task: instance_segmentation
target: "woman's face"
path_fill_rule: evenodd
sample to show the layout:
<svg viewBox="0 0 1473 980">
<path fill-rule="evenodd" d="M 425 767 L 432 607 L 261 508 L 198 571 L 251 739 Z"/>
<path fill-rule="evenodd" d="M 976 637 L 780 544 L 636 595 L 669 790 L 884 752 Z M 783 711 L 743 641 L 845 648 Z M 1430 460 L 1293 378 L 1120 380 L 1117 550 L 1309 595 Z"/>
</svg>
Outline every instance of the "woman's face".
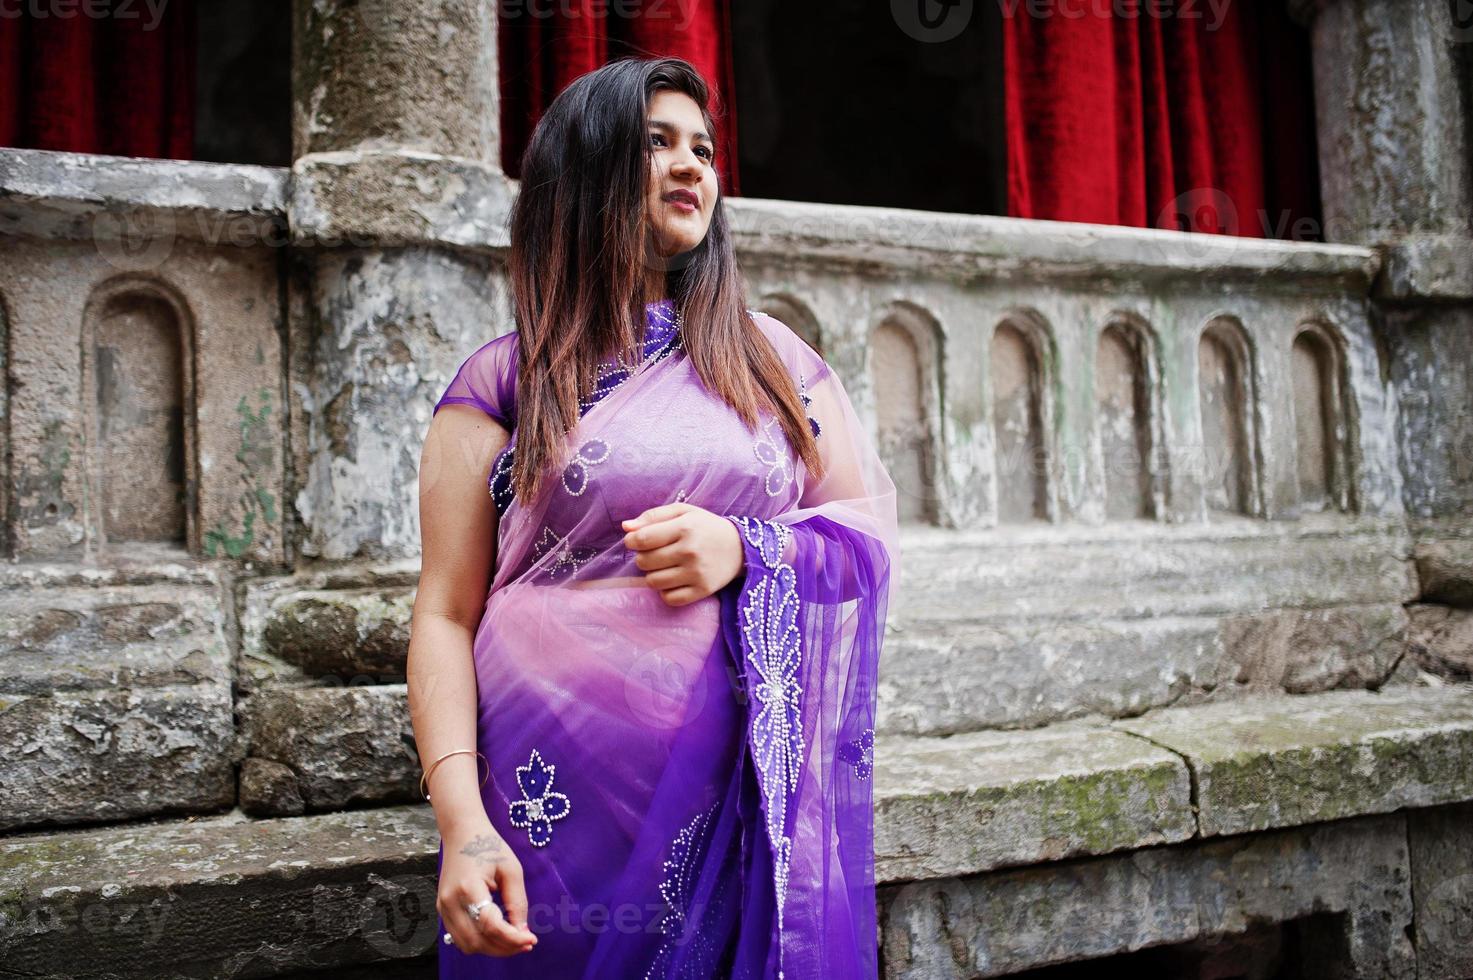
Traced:
<svg viewBox="0 0 1473 980">
<path fill-rule="evenodd" d="M 704 119 L 697 103 L 686 94 L 662 89 L 650 99 L 647 129 L 653 160 L 646 207 L 657 253 L 664 258 L 695 248 L 705 238 L 718 194 L 718 179 L 714 164 L 715 145 L 710 134 L 704 132 Z"/>
</svg>

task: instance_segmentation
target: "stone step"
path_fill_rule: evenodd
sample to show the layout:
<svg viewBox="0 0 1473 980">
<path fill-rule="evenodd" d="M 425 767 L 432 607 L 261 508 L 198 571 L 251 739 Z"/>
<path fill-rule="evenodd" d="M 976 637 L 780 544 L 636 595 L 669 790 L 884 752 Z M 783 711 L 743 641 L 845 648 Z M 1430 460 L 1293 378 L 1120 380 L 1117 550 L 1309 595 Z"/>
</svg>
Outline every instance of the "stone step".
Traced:
<svg viewBox="0 0 1473 980">
<path fill-rule="evenodd" d="M 1411 540 L 1402 526 L 1377 519 L 1345 520 L 1318 515 L 1295 522 L 1270 522 L 1228 517 L 1209 524 L 1172 525 L 1149 521 L 1127 521 L 1095 527 L 1056 525 L 1002 527 L 973 532 L 911 526 L 901 537 L 902 590 L 894 616 L 907 630 L 948 629 L 963 623 L 998 624 L 1039 621 L 1228 615 L 1254 610 L 1413 601 L 1419 593 Z"/>
<path fill-rule="evenodd" d="M 1375 519 L 1350 520 L 1313 515 L 1294 523 L 1233 519 L 1187 526 L 1135 521 L 1101 526 L 1001 527 L 974 532 L 909 526 L 902 534 L 902 588 L 891 613 L 891 631 L 900 641 L 936 645 L 966 629 L 1035 630 L 1041 625 L 1165 619 L 1212 621 L 1289 608 L 1314 609 L 1398 605 L 1417 598 L 1417 575 L 1404 527 Z M 401 682 L 417 566 L 401 562 L 254 579 L 243 584 L 241 605 L 242 693 L 268 686 L 307 684 L 326 679 L 347 684 Z"/>
<path fill-rule="evenodd" d="M 1200 838 L 1269 830 L 1473 800 L 1473 684 L 1253 698 L 1153 711 L 1134 719 L 1104 723 L 1072 722 L 1029 731 L 965 733 L 941 737 L 878 737 L 875 762 L 877 878 L 884 881 L 962 876 L 1000 868 Z"/>
<path fill-rule="evenodd" d="M 959 626 L 943 640 L 892 632 L 881 661 L 878 730 L 891 735 L 935 735 L 1045 724 L 1082 716 L 1129 717 L 1162 705 L 1268 694 L 1382 686 L 1404 655 L 1407 616 L 1402 606 L 1390 605 L 1282 612 L 1228 619 L 1180 618 L 998 626 Z M 241 734 L 246 744 L 239 803 L 254 816 L 284 816 L 351 806 L 414 801 L 417 765 L 403 684 L 360 686 L 295 686 L 264 687 L 240 704 Z"/>
<path fill-rule="evenodd" d="M 69 564 L 11 564 L 0 569 L 0 721 L 0 830 L 45 824 L 109 822 L 165 813 L 212 811 L 234 804 L 237 765 L 243 752 L 235 728 L 225 586 L 209 569 L 157 561 L 148 564 L 105 569 Z"/>
<path fill-rule="evenodd" d="M 1377 688 L 1391 677 L 1408 651 L 1409 611 L 1398 602 L 1302 609 L 1248 610 L 1229 615 L 1047 620 L 1021 616 L 1010 622 L 905 625 L 888 631 L 880 664 L 879 730 L 900 734 L 946 734 L 990 728 L 1036 726 L 1092 714 L 1113 718 L 1132 716 L 1153 708 L 1217 697 L 1282 693 L 1304 694 L 1340 688 Z"/>
<path fill-rule="evenodd" d="M 1125 722 L 1072 722 L 1029 731 L 965 733 L 946 737 L 880 735 L 875 758 L 876 876 L 881 885 L 955 878 L 1005 868 L 1164 847 L 1247 830 L 1264 831 L 1473 799 L 1473 685 L 1254 699 L 1159 711 Z M 269 976 L 335 968 L 412 970 L 434 953 L 434 869 L 438 837 L 430 808 L 417 804 L 260 820 L 236 812 L 216 817 L 15 835 L 0 840 L 0 958 L 12 971 L 87 977 L 106 971 L 116 977 Z"/>
<path fill-rule="evenodd" d="M 1378 692 L 1348 691 L 1291 699 L 1254 699 L 1169 709 L 1113 723 L 1112 728 L 1144 737 L 1183 756 L 1192 769 L 1200 835 L 1229 835 L 1473 800 L 1473 684 L 1441 687 L 1390 687 Z"/>
<path fill-rule="evenodd" d="M 258 977 L 400 960 L 433 954 L 436 922 L 434 873 L 438 839 L 432 811 L 424 804 L 255 821 L 239 813 L 183 821 L 141 822 L 100 829 L 30 834 L 0 839 L 0 959 L 18 975 L 133 978 Z"/>
</svg>

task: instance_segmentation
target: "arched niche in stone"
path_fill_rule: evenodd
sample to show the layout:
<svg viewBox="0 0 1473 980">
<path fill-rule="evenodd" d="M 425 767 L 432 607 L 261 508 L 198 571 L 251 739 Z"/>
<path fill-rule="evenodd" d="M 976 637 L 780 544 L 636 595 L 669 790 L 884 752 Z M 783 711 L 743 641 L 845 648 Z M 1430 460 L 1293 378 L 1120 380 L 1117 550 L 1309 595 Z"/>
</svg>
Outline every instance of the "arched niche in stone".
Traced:
<svg viewBox="0 0 1473 980">
<path fill-rule="evenodd" d="M 939 418 L 939 329 L 929 315 L 906 306 L 891 309 L 871 332 L 868 352 L 869 370 L 874 396 L 878 450 L 896 485 L 901 522 L 938 524 L 941 510 L 939 495 L 940 475 L 936 422 Z"/>
<path fill-rule="evenodd" d="M 817 318 L 808 305 L 785 294 L 775 294 L 763 298 L 753 307 L 779 320 L 788 326 L 811 347 L 822 356 L 827 357 L 824 348 L 822 330 Z"/>
<path fill-rule="evenodd" d="M 1197 355 L 1197 395 L 1201 435 L 1200 470 L 1205 501 L 1208 512 L 1249 515 L 1262 514 L 1260 483 L 1262 469 L 1257 437 L 1256 420 L 1257 405 L 1255 359 L 1251 340 L 1239 321 L 1232 316 L 1218 316 L 1209 321 L 1199 336 Z"/>
<path fill-rule="evenodd" d="M 1343 342 L 1334 329 L 1324 322 L 1310 321 L 1299 325 L 1290 349 L 1290 371 L 1294 416 L 1294 445 L 1298 508 L 1302 512 L 1354 509 L 1354 498 L 1350 462 L 1351 428 Z"/>
<path fill-rule="evenodd" d="M 1095 447 L 1101 471 L 1105 519 L 1112 520 L 1159 517 L 1158 507 L 1165 476 L 1155 464 L 1159 447 L 1159 403 L 1156 394 L 1155 348 L 1151 333 L 1143 322 L 1127 313 L 1114 315 L 1097 337 L 1094 366 Z"/>
<path fill-rule="evenodd" d="M 1013 524 L 1052 518 L 1050 477 L 1052 440 L 1049 422 L 1052 416 L 1051 378 L 1054 362 L 1052 333 L 1043 318 L 1030 310 L 1011 313 L 995 326 L 989 345 L 989 374 L 994 454 L 994 481 L 996 489 L 996 515 L 999 523 Z"/>
<path fill-rule="evenodd" d="M 194 353 L 192 321 L 182 300 L 163 284 L 144 278 L 126 277 L 101 284 L 87 302 L 82 337 L 82 392 L 91 501 L 88 517 L 90 533 L 101 549 L 117 551 L 140 544 L 188 547 L 196 538 L 192 533 L 195 512 Z"/>
</svg>

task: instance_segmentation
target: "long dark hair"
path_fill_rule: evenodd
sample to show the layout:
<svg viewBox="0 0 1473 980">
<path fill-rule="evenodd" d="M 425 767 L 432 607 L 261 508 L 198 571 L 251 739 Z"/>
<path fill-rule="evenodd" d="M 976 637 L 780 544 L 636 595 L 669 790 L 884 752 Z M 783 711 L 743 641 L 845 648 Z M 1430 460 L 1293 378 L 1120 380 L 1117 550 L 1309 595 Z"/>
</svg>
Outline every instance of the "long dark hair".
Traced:
<svg viewBox="0 0 1473 980">
<path fill-rule="evenodd" d="M 646 268 L 655 262 L 664 266 L 666 292 L 683 316 L 683 347 L 705 388 L 729 404 L 750 429 L 755 429 L 758 409 L 764 407 L 778 418 L 789 441 L 815 478 L 822 477 L 822 464 L 793 381 L 779 355 L 746 310 L 745 285 L 734 256 L 723 199 L 718 196 L 706 236 L 696 248 L 667 260 L 654 251 L 645 207 L 653 153 L 647 131 L 648 103 L 654 93 L 665 88 L 686 94 L 700 106 L 706 130 L 716 134 L 706 81 L 682 58 L 620 58 L 578 78 L 556 96 L 536 126 L 521 162 L 521 187 L 510 213 L 509 279 L 518 334 L 517 442 L 511 478 L 517 498 L 533 500 L 547 461 L 557 459 L 565 436 L 579 420 L 579 398 L 591 391 L 599 361 L 615 353 L 643 349 Z"/>
</svg>

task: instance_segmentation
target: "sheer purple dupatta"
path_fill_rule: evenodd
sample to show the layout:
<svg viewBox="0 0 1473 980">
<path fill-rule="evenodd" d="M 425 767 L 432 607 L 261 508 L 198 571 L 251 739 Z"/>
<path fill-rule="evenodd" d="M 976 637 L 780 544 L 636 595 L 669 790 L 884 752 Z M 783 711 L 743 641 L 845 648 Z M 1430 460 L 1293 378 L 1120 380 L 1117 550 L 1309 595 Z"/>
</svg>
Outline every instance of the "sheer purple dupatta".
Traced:
<svg viewBox="0 0 1473 980">
<path fill-rule="evenodd" d="M 806 480 L 796 506 L 766 518 L 728 514 L 742 533 L 745 571 L 723 594 L 722 620 L 739 663 L 749 702 L 747 738 L 761 791 L 764 822 L 771 851 L 782 972 L 788 977 L 867 977 L 877 975 L 872 779 L 878 663 L 890 599 L 898 574 L 897 492 L 839 379 L 826 365 L 797 351 L 794 358 L 815 369 L 805 397 L 825 467 L 822 480 Z"/>
</svg>

